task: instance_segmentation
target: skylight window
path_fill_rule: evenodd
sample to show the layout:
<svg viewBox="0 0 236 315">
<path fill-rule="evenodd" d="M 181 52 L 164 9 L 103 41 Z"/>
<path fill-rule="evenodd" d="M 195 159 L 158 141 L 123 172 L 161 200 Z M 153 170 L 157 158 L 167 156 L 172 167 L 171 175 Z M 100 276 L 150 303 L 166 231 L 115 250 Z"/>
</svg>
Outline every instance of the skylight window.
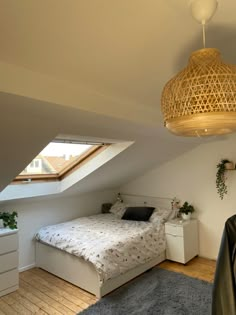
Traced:
<svg viewBox="0 0 236 315">
<path fill-rule="evenodd" d="M 48 144 L 31 162 L 15 179 L 16 181 L 24 179 L 30 180 L 35 179 L 56 179 L 60 180 L 63 176 L 77 168 L 83 162 L 89 158 L 93 156 L 102 148 L 103 148 L 104 144 L 100 144 L 80 143 L 71 141 L 57 140 Z"/>
</svg>

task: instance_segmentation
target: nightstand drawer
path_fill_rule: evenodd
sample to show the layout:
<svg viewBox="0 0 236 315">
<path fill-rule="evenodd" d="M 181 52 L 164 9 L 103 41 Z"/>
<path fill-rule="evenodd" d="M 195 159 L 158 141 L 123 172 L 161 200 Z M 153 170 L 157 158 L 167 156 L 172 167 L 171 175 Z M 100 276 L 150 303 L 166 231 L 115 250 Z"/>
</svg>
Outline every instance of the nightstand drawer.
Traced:
<svg viewBox="0 0 236 315">
<path fill-rule="evenodd" d="M 17 234 L 10 234 L 12 235 L 1 236 L 0 239 L 0 254 L 2 254 L 17 250 L 18 246 L 18 239 Z"/>
<path fill-rule="evenodd" d="M 0 256 L 0 273 L 13 269 L 18 267 L 18 252 L 14 251 L 16 252 L 13 252 L 6 254 Z"/>
<path fill-rule="evenodd" d="M 166 234 L 167 243 L 167 247 L 166 252 L 167 259 L 173 260 L 181 263 L 185 263 L 184 250 L 184 241 L 182 237 Z"/>
<path fill-rule="evenodd" d="M 168 234 L 175 236 L 183 236 L 183 227 L 178 225 L 170 224 L 165 224 L 165 233 Z"/>
<path fill-rule="evenodd" d="M 18 270 L 16 269 L 9 271 L 2 274 L 0 274 L 0 291 L 5 290 L 8 288 L 18 285 L 19 279 L 19 277 Z"/>
</svg>

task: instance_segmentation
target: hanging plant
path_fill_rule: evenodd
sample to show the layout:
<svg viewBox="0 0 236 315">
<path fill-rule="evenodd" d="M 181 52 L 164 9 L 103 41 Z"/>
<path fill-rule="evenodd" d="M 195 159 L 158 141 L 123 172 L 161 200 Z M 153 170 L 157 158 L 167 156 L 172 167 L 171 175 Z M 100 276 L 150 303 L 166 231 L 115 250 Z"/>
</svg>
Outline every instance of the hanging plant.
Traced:
<svg viewBox="0 0 236 315">
<path fill-rule="evenodd" d="M 216 175 L 216 185 L 217 191 L 222 201 L 227 192 L 226 177 L 226 175 L 225 177 L 226 165 L 224 164 L 230 163 L 230 161 L 226 159 L 222 159 L 218 165 L 217 163 L 217 170 L 218 168 Z"/>
</svg>

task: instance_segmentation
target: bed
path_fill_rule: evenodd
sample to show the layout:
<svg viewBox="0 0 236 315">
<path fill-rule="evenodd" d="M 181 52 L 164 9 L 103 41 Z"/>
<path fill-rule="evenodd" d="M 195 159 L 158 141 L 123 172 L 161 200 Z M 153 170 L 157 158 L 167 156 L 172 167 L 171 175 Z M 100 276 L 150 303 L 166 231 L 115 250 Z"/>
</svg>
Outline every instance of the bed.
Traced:
<svg viewBox="0 0 236 315">
<path fill-rule="evenodd" d="M 81 218 L 55 225 L 42 228 L 36 235 L 36 265 L 41 268 L 62 278 L 76 285 L 100 298 L 135 277 L 156 265 L 165 259 L 165 249 L 164 222 L 166 218 L 155 220 L 149 222 L 122 220 L 116 209 L 115 213 L 101 214 Z M 171 200 L 167 198 L 159 198 L 129 195 L 122 195 L 124 202 L 121 206 L 134 205 L 146 205 L 155 207 L 160 213 L 164 209 L 164 213 L 173 214 L 171 208 Z M 154 213 L 150 218 L 154 217 Z"/>
</svg>

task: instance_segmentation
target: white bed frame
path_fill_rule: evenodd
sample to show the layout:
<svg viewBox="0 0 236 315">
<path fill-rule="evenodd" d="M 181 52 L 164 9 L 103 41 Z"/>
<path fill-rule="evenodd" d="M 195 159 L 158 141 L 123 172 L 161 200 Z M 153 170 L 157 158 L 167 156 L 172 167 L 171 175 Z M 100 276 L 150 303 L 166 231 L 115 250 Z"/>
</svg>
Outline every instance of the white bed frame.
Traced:
<svg viewBox="0 0 236 315">
<path fill-rule="evenodd" d="M 117 277 L 108 280 L 101 285 L 99 281 L 99 276 L 94 266 L 90 263 L 81 258 L 70 254 L 61 250 L 36 241 L 36 265 L 41 268 L 95 295 L 99 298 L 114 290 L 132 279 L 165 260 L 165 251 L 150 262 L 140 265 Z M 171 207 L 171 199 L 167 198 L 163 198 L 131 195 L 122 194 L 124 201 L 133 204 L 144 204 L 146 205 Z"/>
</svg>

